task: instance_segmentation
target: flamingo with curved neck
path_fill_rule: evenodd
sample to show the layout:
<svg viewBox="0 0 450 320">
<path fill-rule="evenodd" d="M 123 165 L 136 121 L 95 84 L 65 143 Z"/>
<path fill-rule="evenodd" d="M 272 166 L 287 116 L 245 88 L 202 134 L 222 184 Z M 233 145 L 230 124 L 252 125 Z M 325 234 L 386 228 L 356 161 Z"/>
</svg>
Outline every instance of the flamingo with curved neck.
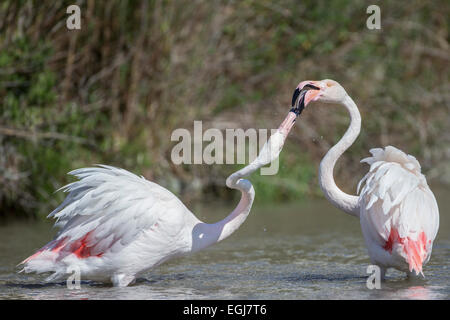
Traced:
<svg viewBox="0 0 450 320">
<path fill-rule="evenodd" d="M 304 107 L 313 101 L 343 105 L 349 113 L 351 119 L 349 127 L 343 136 L 326 154 L 320 163 L 319 172 L 319 184 L 326 197 L 334 206 L 351 215 L 360 218 L 361 228 L 372 264 L 378 265 L 383 279 L 387 269 L 394 268 L 405 272 L 410 276 L 423 275 L 422 266 L 427 263 L 431 257 L 432 245 L 437 233 L 439 225 L 439 210 L 434 196 L 427 184 L 425 176 L 421 172 L 420 164 L 415 157 L 406 154 L 397 148 L 390 146 L 370 150 L 372 156 L 362 160 L 370 165 L 369 171 L 359 184 L 357 192 L 363 186 L 359 196 L 351 195 L 344 192 L 336 185 L 333 174 L 333 170 L 337 161 L 354 142 L 360 133 L 361 125 L 361 116 L 355 103 L 340 84 L 333 80 L 326 79 L 319 81 L 304 81 L 299 84 L 294 93 L 293 106 L 297 100 L 296 96 L 300 90 L 307 86 L 320 89 L 307 91 L 303 100 Z"/>
<path fill-rule="evenodd" d="M 68 173 L 80 179 L 62 188 L 68 194 L 64 201 L 48 216 L 56 218 L 56 225 L 61 229 L 55 238 L 23 262 L 23 272 L 53 272 L 46 281 L 66 278 L 68 270 L 79 270 L 83 279 L 111 282 L 116 286 L 126 286 L 134 282 L 138 275 L 172 258 L 203 249 L 228 237 L 245 221 L 251 209 L 256 192 L 249 180 L 242 179 L 278 158 L 287 136 L 300 112 L 297 108 L 293 108 L 276 132 L 270 137 L 255 160 L 247 166 L 229 176 L 225 185 L 241 192 L 241 198 L 236 208 L 225 218 L 217 223 L 209 224 L 202 222 L 194 216 L 174 194 L 157 184 L 122 169 L 106 166 L 78 169 Z"/>
</svg>

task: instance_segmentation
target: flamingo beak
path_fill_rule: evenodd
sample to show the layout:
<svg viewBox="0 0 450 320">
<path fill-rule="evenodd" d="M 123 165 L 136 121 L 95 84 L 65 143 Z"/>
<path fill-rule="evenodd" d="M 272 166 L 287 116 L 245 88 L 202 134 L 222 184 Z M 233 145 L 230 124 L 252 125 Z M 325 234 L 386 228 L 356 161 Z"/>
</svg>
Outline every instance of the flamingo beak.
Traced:
<svg viewBox="0 0 450 320">
<path fill-rule="evenodd" d="M 294 112 L 298 117 L 303 110 L 311 101 L 315 100 L 319 97 L 320 91 L 320 87 L 316 86 L 312 81 L 310 82 L 304 82 L 300 83 L 298 87 L 295 90 L 292 99 L 292 107 L 291 112 Z"/>
<path fill-rule="evenodd" d="M 293 126 L 297 118 L 301 113 L 307 104 L 314 99 L 315 101 L 319 96 L 320 91 L 320 84 L 313 81 L 303 81 L 295 90 L 292 99 L 292 107 L 286 118 L 280 126 L 279 129 L 284 135 L 286 138 Z M 318 87 L 315 84 L 319 85 Z M 308 94 L 311 92 L 312 94 Z"/>
</svg>

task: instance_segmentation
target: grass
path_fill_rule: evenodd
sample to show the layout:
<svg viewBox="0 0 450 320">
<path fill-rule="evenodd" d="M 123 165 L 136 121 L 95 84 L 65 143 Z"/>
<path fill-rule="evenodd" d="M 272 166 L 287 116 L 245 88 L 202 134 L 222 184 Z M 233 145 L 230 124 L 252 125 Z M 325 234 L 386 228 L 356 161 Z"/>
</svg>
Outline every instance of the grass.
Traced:
<svg viewBox="0 0 450 320">
<path fill-rule="evenodd" d="M 380 4 L 382 16 L 382 31 L 370 31 L 365 27 L 367 3 L 360 1 L 283 1 L 194 2 L 149 0 L 140 2 L 108 1 L 88 1 L 81 4 L 82 30 L 69 32 L 65 27 L 65 10 L 71 1 L 42 2 L 30 1 L 3 1 L 0 7 L 0 215 L 45 215 L 63 196 L 52 192 L 71 180 L 65 173 L 73 169 L 98 163 L 116 165 L 145 176 L 172 190 L 185 201 L 195 201 L 206 195 L 212 198 L 229 197 L 224 186 L 225 177 L 237 166 L 173 165 L 169 159 L 173 144 L 170 140 L 171 132 L 177 128 L 192 128 L 193 120 L 202 120 L 205 128 L 219 124 L 239 128 L 276 128 L 288 110 L 293 89 L 300 80 L 331 78 L 340 82 L 361 108 L 363 129 L 357 141 L 338 163 L 335 177 L 351 189 L 365 169 L 358 161 L 367 155 L 370 148 L 391 144 L 417 156 L 430 180 L 446 183 L 450 181 L 449 153 L 450 145 L 448 55 L 448 2 L 444 0 L 431 3 L 386 1 Z M 317 166 L 325 151 L 342 135 L 349 123 L 345 111 L 329 106 L 315 106 L 307 109 L 293 131 L 281 156 L 279 173 L 274 176 L 251 176 L 258 193 L 257 201 L 276 202 L 321 195 L 317 183 Z"/>
</svg>

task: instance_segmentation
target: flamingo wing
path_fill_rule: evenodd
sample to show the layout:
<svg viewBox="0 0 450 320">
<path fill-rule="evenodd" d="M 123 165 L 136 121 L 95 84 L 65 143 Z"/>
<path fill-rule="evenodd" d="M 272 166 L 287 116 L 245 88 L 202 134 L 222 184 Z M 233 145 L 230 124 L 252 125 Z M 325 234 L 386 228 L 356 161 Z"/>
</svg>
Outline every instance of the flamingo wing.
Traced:
<svg viewBox="0 0 450 320">
<path fill-rule="evenodd" d="M 407 263 L 410 271 L 414 270 L 417 274 L 422 273 L 422 265 L 428 261 L 432 250 L 432 244 L 437 234 L 439 223 L 439 215 L 437 203 L 433 194 L 428 186 L 425 178 L 420 171 L 420 165 L 415 158 L 392 146 L 388 146 L 384 150 L 379 148 L 370 150 L 372 156 L 361 161 L 370 164 L 370 169 L 358 186 L 358 193 L 361 186 L 364 185 L 360 193 L 361 223 L 365 239 L 369 248 L 374 245 L 388 253 L 389 259 L 394 260 L 398 259 Z"/>
<path fill-rule="evenodd" d="M 36 271 L 40 272 L 53 271 L 51 265 L 73 254 L 79 259 L 95 257 L 100 258 L 106 255 L 116 254 L 149 230 L 160 228 L 164 228 L 164 232 L 158 232 L 152 237 L 147 238 L 154 241 L 154 246 L 176 242 L 179 232 L 195 217 L 186 213 L 187 209 L 178 198 L 166 189 L 141 177 L 135 175 L 125 170 L 109 166 L 102 165 L 98 167 L 77 169 L 69 173 L 80 179 L 61 188 L 68 193 L 66 198 L 48 217 L 56 218 L 55 226 L 61 228 L 55 239 L 24 261 L 26 272 Z M 46 264 L 35 260 L 47 260 Z"/>
</svg>

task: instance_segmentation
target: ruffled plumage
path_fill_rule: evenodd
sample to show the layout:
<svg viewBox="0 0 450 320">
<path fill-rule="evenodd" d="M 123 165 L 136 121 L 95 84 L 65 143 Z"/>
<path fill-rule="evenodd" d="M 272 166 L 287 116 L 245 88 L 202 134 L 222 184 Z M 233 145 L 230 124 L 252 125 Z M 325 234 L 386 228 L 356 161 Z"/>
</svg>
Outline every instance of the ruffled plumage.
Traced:
<svg viewBox="0 0 450 320">
<path fill-rule="evenodd" d="M 119 270 L 125 264 L 132 274 L 147 269 L 161 260 L 167 254 L 176 254 L 175 243 L 179 251 L 184 249 L 178 242 L 178 235 L 185 228 L 192 227 L 198 220 L 187 209 L 175 195 L 159 185 L 137 176 L 123 169 L 102 165 L 98 167 L 78 169 L 68 173 L 80 179 L 59 189 L 69 193 L 64 201 L 48 216 L 56 219 L 55 226 L 61 228 L 55 239 L 22 262 L 24 265 L 23 272 L 55 272 L 48 280 L 64 277 L 68 266 L 78 265 L 84 275 L 96 279 L 96 272 L 103 278 L 107 278 Z M 151 259 L 143 257 L 147 254 Z"/>
<path fill-rule="evenodd" d="M 392 262 L 398 268 L 404 268 L 403 263 L 406 262 L 410 271 L 414 270 L 417 274 L 422 272 L 422 264 L 427 262 L 431 253 L 433 240 L 435 239 L 439 223 L 439 217 L 437 204 L 433 194 L 427 185 L 426 178 L 421 173 L 421 167 L 415 157 L 411 156 L 392 146 L 388 146 L 384 149 L 378 148 L 370 150 L 372 156 L 362 160 L 370 165 L 369 171 L 358 185 L 358 194 L 361 188 L 360 199 L 360 215 L 363 232 L 372 260 L 382 265 L 388 266 Z M 381 254 L 380 248 L 390 253 L 388 255 Z"/>
</svg>

